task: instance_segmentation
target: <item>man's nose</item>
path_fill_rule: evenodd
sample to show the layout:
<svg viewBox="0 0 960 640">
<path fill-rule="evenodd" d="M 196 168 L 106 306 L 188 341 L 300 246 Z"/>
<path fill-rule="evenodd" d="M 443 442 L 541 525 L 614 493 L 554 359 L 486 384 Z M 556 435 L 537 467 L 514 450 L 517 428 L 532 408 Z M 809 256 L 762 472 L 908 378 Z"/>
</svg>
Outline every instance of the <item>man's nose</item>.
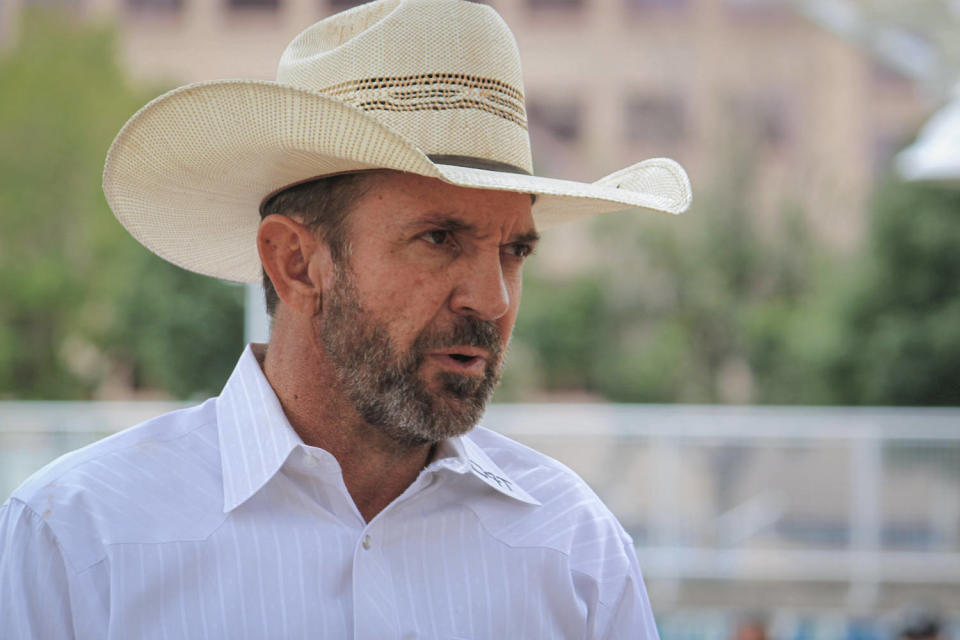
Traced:
<svg viewBox="0 0 960 640">
<path fill-rule="evenodd" d="M 475 259 L 461 266 L 459 276 L 451 300 L 452 311 L 460 314 L 470 315 L 487 320 L 497 320 L 507 313 L 510 303 L 510 295 L 504 276 L 499 251 L 494 254 L 477 255 Z"/>
</svg>

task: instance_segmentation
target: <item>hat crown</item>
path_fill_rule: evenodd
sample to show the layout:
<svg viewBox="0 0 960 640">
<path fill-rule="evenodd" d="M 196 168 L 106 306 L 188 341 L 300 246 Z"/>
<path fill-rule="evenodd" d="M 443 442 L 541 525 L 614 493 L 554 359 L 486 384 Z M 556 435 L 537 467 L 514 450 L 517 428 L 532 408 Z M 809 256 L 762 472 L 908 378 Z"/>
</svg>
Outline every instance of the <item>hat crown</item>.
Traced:
<svg viewBox="0 0 960 640">
<path fill-rule="evenodd" d="M 322 93 L 362 110 L 400 134 L 428 155 L 472 158 L 510 165 L 532 173 L 532 164 L 523 93 L 519 51 L 514 38 L 504 21 L 488 6 L 463 0 L 379 0 L 327 18 L 306 29 L 291 42 L 278 63 L 277 82 Z"/>
</svg>

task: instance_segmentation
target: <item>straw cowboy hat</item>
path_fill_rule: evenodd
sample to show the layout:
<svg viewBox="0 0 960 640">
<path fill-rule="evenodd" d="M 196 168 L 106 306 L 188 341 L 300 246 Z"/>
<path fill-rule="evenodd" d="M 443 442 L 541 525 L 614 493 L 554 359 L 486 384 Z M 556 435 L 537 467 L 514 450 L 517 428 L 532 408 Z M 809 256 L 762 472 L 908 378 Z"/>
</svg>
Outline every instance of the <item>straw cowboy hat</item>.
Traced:
<svg viewBox="0 0 960 640">
<path fill-rule="evenodd" d="M 261 202 L 282 188 L 324 175 L 381 168 L 423 175 L 461 186 L 536 194 L 533 215 L 540 228 L 591 215 L 634 208 L 681 214 L 689 205 L 692 193 L 685 171 L 671 159 L 649 159 L 588 184 L 533 176 L 518 47 L 506 24 L 489 6 L 460 0 L 379 0 L 327 18 L 305 30 L 290 43 L 280 59 L 276 81 L 226 80 L 198 83 L 175 89 L 144 106 L 123 127 L 108 152 L 103 179 L 104 192 L 114 214 L 137 240 L 166 260 L 193 271 L 233 281 L 256 282 L 262 277 L 256 242 Z"/>
</svg>

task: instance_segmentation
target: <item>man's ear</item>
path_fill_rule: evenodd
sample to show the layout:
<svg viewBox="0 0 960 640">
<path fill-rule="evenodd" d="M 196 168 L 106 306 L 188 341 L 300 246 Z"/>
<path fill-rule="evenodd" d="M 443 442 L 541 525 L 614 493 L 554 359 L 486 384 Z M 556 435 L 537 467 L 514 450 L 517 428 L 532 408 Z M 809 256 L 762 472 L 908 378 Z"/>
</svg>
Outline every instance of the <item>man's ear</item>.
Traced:
<svg viewBox="0 0 960 640">
<path fill-rule="evenodd" d="M 278 296 L 283 303 L 293 309 L 309 315 L 315 314 L 320 305 L 323 283 L 317 280 L 322 277 L 323 270 L 311 265 L 319 258 L 324 263 L 328 261 L 328 255 L 316 256 L 316 252 L 329 253 L 325 244 L 316 238 L 314 232 L 299 222 L 284 215 L 272 214 L 262 219 L 257 236 L 258 250 L 263 267 L 273 284 Z"/>
</svg>

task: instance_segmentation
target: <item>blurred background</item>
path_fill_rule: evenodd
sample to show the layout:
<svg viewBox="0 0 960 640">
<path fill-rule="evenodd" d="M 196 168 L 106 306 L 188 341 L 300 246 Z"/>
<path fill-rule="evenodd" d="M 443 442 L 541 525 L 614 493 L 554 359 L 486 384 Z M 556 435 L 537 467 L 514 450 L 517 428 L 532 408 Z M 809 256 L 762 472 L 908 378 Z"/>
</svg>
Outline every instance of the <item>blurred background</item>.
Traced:
<svg viewBox="0 0 960 640">
<path fill-rule="evenodd" d="M 515 31 L 523 58 L 528 112 L 538 174 L 590 181 L 646 157 L 672 156 L 688 168 L 695 192 L 693 209 L 681 217 L 621 213 L 550 230 L 527 269 L 524 297 L 505 378 L 485 423 L 563 460 L 592 484 L 634 536 L 663 639 L 960 638 L 960 88 L 960 0 L 497 0 L 491 2 Z M 0 0 L 0 492 L 5 498 L 26 476 L 59 454 L 174 407 L 218 393 L 245 342 L 245 288 L 182 272 L 141 248 L 114 220 L 99 189 L 106 148 L 127 118 L 152 97 L 186 82 L 235 77 L 271 79 L 285 44 L 306 25 L 359 2 L 328 0 Z M 258 321 L 259 308 L 248 308 L 247 337 Z"/>
</svg>

